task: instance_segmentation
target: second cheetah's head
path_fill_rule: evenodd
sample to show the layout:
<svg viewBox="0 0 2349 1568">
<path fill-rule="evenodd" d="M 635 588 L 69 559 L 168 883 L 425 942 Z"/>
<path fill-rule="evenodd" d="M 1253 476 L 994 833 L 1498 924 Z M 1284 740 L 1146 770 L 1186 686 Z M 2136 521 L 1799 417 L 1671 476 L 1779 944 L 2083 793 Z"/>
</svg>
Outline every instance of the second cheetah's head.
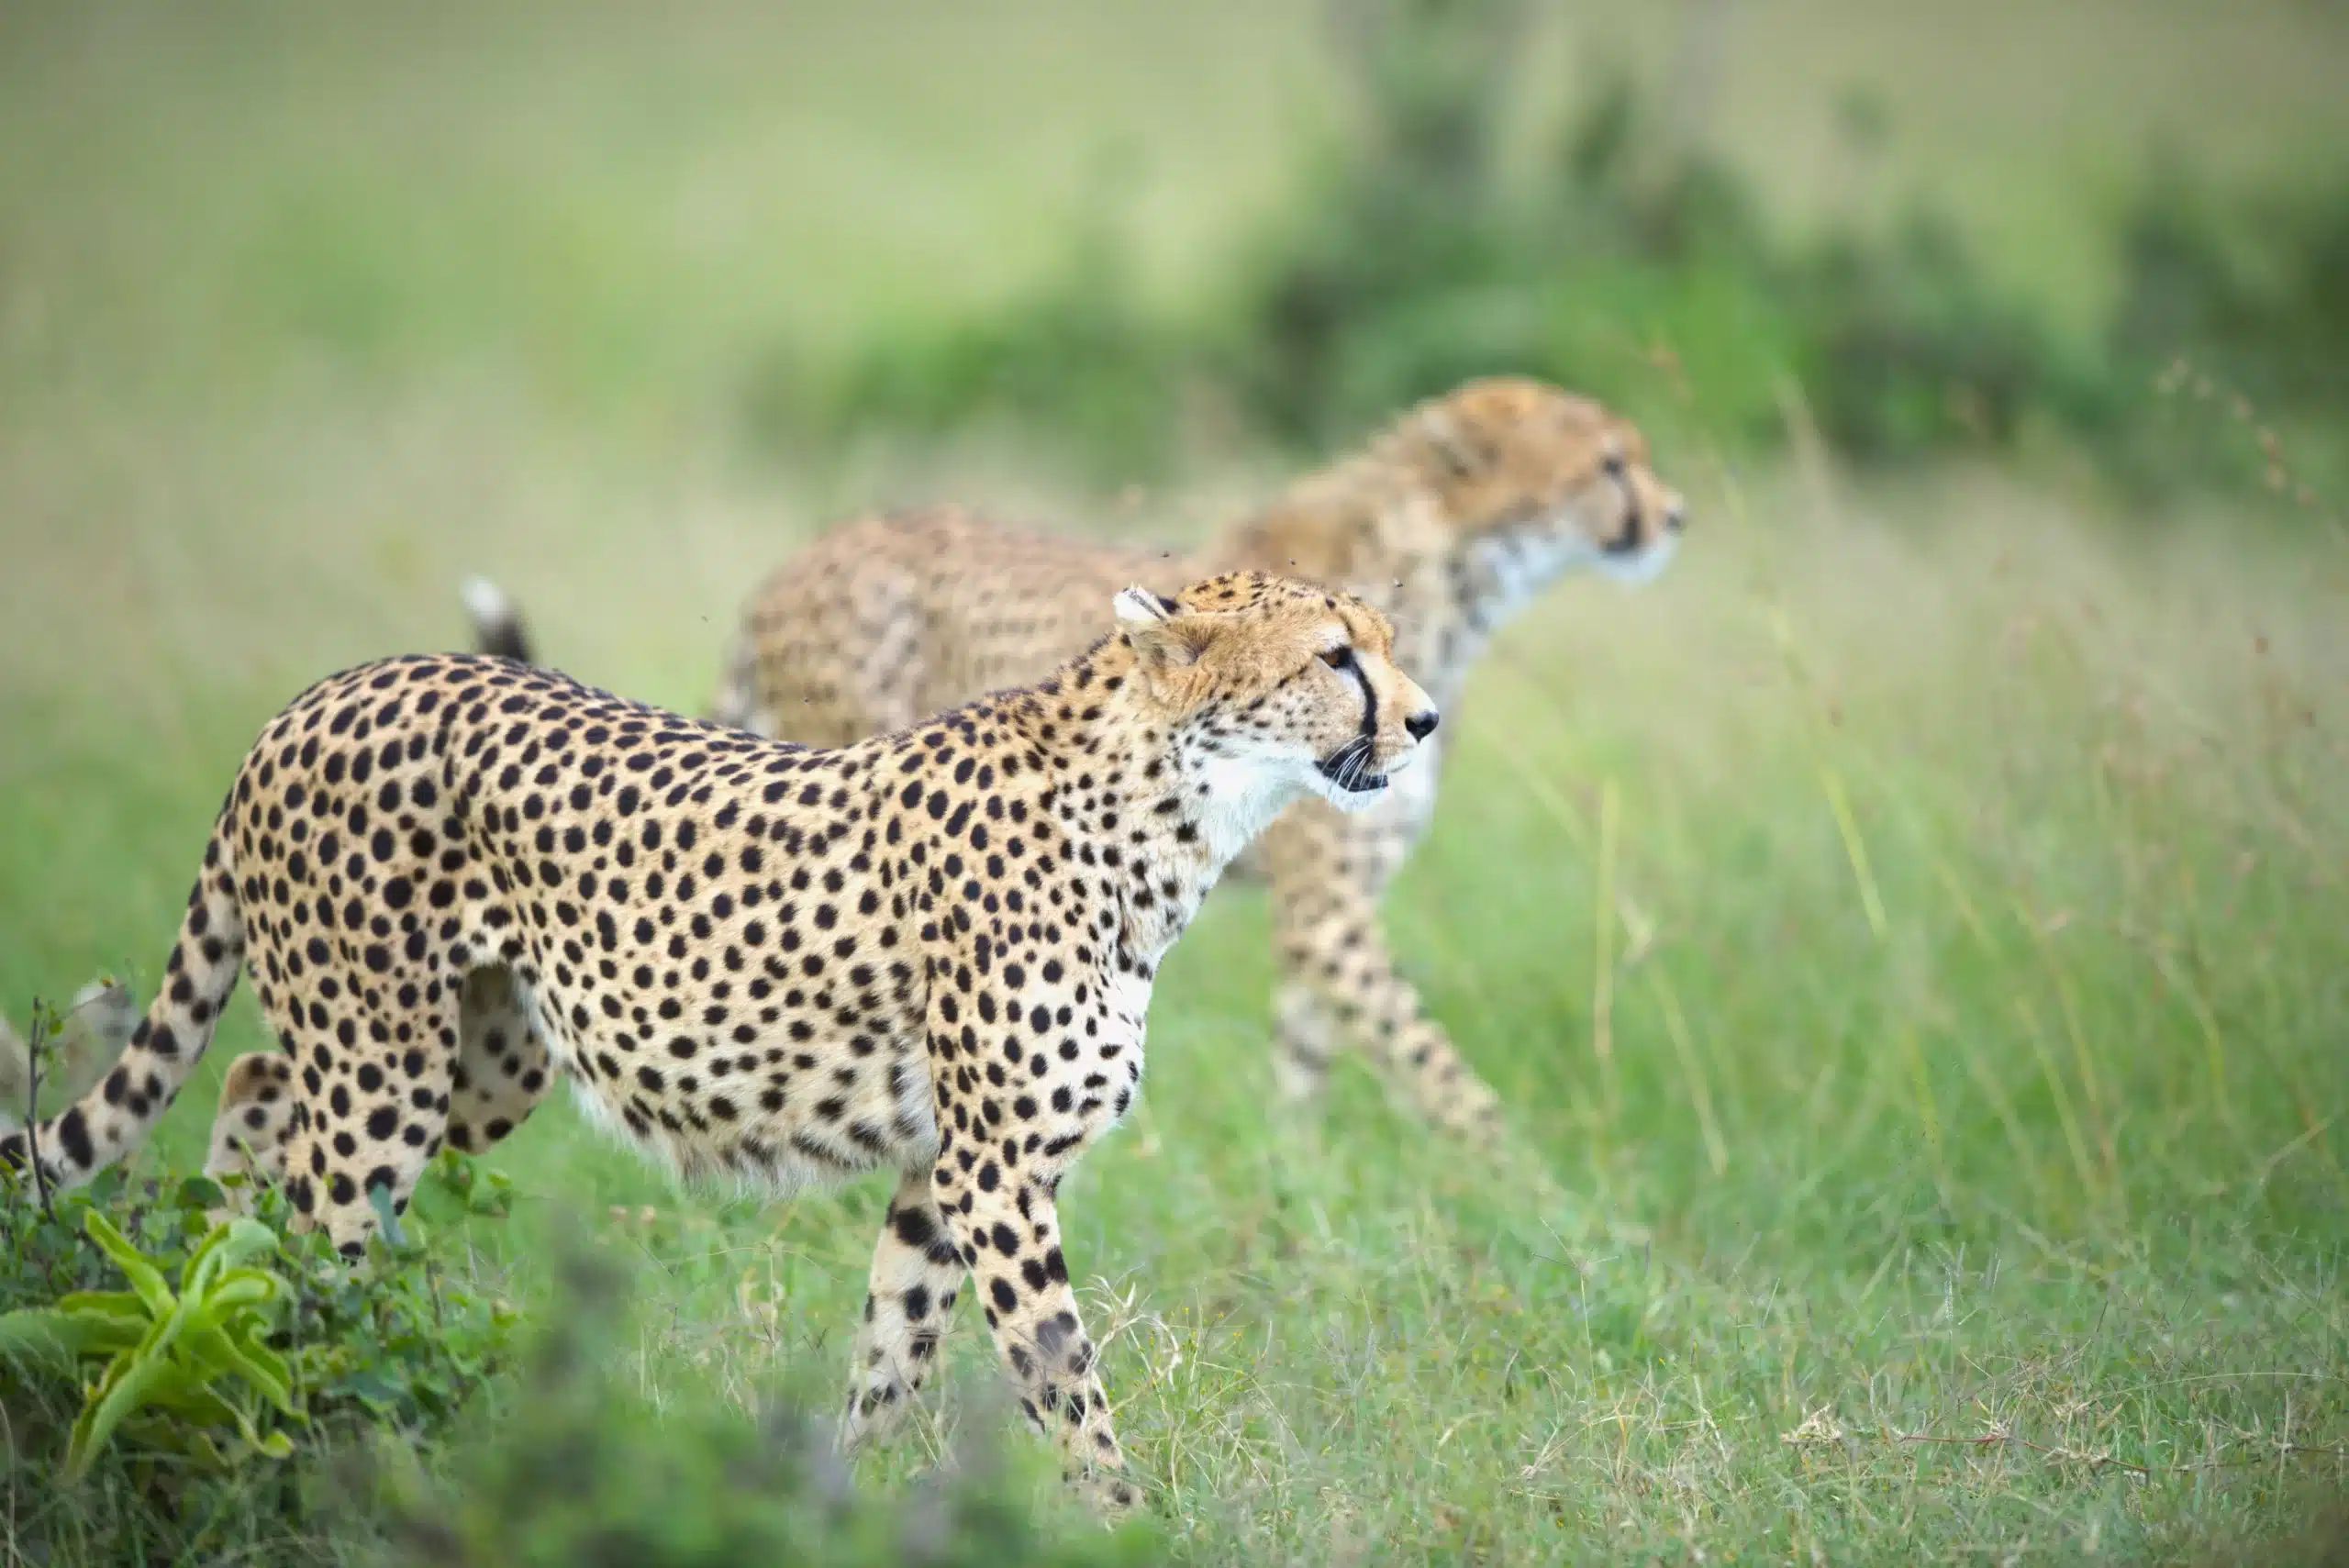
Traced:
<svg viewBox="0 0 2349 1568">
<path fill-rule="evenodd" d="M 1304 794 L 1317 795 L 1345 809 L 1359 809 L 1377 798 L 1436 727 L 1438 715 L 1428 695 L 1392 661 L 1392 628 L 1381 613 L 1353 595 L 1259 573 L 1241 571 L 1192 584 L 1172 599 L 1132 586 L 1115 596 L 1121 639 L 1133 651 L 1137 693 L 1178 734 L 1178 749 L 1197 764 L 1202 791 L 1246 795 L 1274 809 Z"/>
<path fill-rule="evenodd" d="M 1496 377 L 1473 381 L 1412 411 L 1383 440 L 1388 453 L 1409 464 L 1434 496 L 1455 550 L 1508 598 L 1522 597 L 1570 570 L 1589 565 L 1618 580 L 1642 584 L 1658 575 L 1672 559 L 1686 524 L 1685 500 L 1652 473 L 1646 441 L 1636 426 L 1598 403 L 1531 378 Z"/>
</svg>

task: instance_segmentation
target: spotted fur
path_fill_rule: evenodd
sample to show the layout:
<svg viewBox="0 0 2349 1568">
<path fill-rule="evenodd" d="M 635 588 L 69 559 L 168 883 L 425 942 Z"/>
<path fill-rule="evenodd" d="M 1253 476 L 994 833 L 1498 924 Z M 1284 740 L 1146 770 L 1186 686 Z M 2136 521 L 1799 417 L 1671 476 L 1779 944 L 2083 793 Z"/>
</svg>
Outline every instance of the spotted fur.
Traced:
<svg viewBox="0 0 2349 1568">
<path fill-rule="evenodd" d="M 853 1444 L 888 1422 L 918 1386 L 963 1279 L 971 1278 L 1029 1417 L 1058 1438 L 1073 1473 L 1114 1506 L 1133 1500 L 1065 1263 L 1054 1194 L 1079 1153 L 1128 1109 L 1141 1079 L 1145 1015 L 1157 966 L 1225 865 L 1278 812 L 1306 795 L 1350 806 L 1372 802 L 1435 723 L 1427 695 L 1394 665 L 1385 617 L 1347 595 L 1244 573 L 1164 595 L 1133 587 L 1115 595 L 1119 628 L 1041 682 L 844 749 L 812 751 L 641 706 L 516 662 L 469 655 L 392 659 L 334 676 L 300 695 L 258 739 L 218 815 L 159 997 L 102 1086 L 40 1129 L 39 1157 L 52 1184 L 78 1184 L 143 1140 L 190 1075 L 243 966 L 284 1054 L 244 1057 L 228 1075 L 212 1164 L 283 1179 L 296 1215 L 354 1256 L 376 1226 L 375 1191 L 401 1211 L 423 1166 L 444 1144 L 482 1150 L 519 1124 L 561 1074 L 595 1118 L 687 1175 L 727 1173 L 781 1191 L 885 1168 L 897 1181 L 874 1257 L 845 1432 Z M 23 1136 L 0 1140 L 0 1162 L 24 1163 Z"/>
</svg>

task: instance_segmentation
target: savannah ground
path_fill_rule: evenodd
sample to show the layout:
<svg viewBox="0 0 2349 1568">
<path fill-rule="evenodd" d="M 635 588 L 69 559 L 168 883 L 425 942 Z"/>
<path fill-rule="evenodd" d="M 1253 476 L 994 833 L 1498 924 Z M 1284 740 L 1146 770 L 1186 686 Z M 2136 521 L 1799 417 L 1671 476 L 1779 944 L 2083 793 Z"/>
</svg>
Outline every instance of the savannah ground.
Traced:
<svg viewBox="0 0 2349 1568">
<path fill-rule="evenodd" d="M 1739 472 L 1700 440 L 1657 453 L 1694 502 L 1690 545 L 1667 578 L 1637 595 L 1577 583 L 1509 635 L 1473 688 L 1441 824 L 1389 906 L 1407 965 L 1570 1199 L 1497 1184 L 1402 1118 L 1351 1068 L 1310 1135 L 1268 1110 L 1266 912 L 1256 891 L 1219 893 L 1163 974 L 1143 1105 L 1065 1193 L 1070 1251 L 1170 1556 L 1194 1562 L 2176 1561 L 2282 1530 L 2349 1476 L 2349 1073 L 2348 541 L 2321 508 L 2282 525 L 2220 505 L 2148 522 L 2065 463 L 1852 484 L 1823 463 Z M 1045 263 L 1105 145 L 1139 154 L 1152 285 L 1180 296 L 1245 215 L 1280 198 L 1284 148 L 1322 117 L 1308 6 L 810 6 L 783 19 L 709 7 L 658 27 L 622 6 L 321 15 L 285 6 L 16 8 L 0 22 L 0 997 L 13 1016 L 106 968 L 150 993 L 217 795 L 257 726 L 318 673 L 384 653 L 461 643 L 454 582 L 482 569 L 523 597 L 549 658 L 598 684 L 694 710 L 744 589 L 798 539 L 857 506 L 949 493 L 1071 527 L 1188 538 L 1275 477 L 1247 451 L 1163 495 L 1090 494 L 1009 446 L 913 454 L 876 439 L 787 469 L 743 447 L 740 382 L 776 340 L 819 357 L 881 320 L 978 309 Z M 1971 6 L 1965 28 L 1927 9 L 1810 1 L 1748 12 L 1704 129 L 1737 150 L 1794 223 L 1830 197 L 1820 106 L 1848 76 L 1873 80 L 1898 115 L 1889 181 L 1945 189 L 2012 277 L 2069 311 L 2102 286 L 2079 208 L 2151 130 L 2198 139 L 2231 169 L 2343 134 L 2341 22 L 2314 6 Z M 630 1375 L 660 1404 L 744 1397 L 769 1379 L 838 1377 L 885 1192 L 874 1184 L 774 1206 L 674 1191 L 554 1101 L 495 1155 L 521 1196 L 514 1218 L 441 1237 L 451 1265 L 548 1313 L 547 1238 L 581 1224 L 640 1267 Z M 145 1164 L 191 1169 L 224 1061 L 264 1040 L 243 998 Z M 0 1485 L 0 1555 L 70 1496 L 21 1462 Z M 937 1411 L 947 1427 L 985 1407 L 985 1336 L 961 1324 Z M 934 1423 L 863 1467 L 867 1485 L 903 1486 L 945 1440 Z M 1666 27 L 1560 33 L 1668 60 Z M 252 1522 L 248 1555 L 333 1557 Z"/>
</svg>

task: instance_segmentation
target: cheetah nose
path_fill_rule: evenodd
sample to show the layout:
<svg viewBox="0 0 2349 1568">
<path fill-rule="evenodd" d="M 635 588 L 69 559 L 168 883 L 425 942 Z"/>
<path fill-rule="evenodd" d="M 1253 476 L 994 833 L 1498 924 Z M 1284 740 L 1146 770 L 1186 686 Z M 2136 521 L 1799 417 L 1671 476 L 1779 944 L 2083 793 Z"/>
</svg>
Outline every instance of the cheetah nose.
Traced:
<svg viewBox="0 0 2349 1568">
<path fill-rule="evenodd" d="M 1406 719 L 1404 727 L 1414 740 L 1423 740 L 1438 728 L 1439 715 L 1435 709 L 1429 708 L 1413 715 Z"/>
<path fill-rule="evenodd" d="M 1679 534 L 1686 527 L 1687 516 L 1685 505 L 1676 501 L 1665 510 L 1664 517 L 1664 526 L 1669 533 Z"/>
</svg>

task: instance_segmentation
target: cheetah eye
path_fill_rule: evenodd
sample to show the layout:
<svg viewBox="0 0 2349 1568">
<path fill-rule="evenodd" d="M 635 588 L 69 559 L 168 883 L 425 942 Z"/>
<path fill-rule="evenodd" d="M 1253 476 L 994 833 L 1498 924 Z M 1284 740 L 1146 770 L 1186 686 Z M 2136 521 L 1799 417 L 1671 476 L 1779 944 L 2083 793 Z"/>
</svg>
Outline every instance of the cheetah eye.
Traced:
<svg viewBox="0 0 2349 1568">
<path fill-rule="evenodd" d="M 1610 451 L 1602 458 L 1602 472 L 1610 478 L 1620 480 L 1624 477 L 1626 470 L 1626 461 L 1620 452 Z"/>
<path fill-rule="evenodd" d="M 1354 656 L 1353 651 L 1350 645 L 1342 645 L 1337 648 L 1323 651 L 1319 656 L 1323 663 L 1335 670 L 1345 670 L 1353 664 Z"/>
</svg>

